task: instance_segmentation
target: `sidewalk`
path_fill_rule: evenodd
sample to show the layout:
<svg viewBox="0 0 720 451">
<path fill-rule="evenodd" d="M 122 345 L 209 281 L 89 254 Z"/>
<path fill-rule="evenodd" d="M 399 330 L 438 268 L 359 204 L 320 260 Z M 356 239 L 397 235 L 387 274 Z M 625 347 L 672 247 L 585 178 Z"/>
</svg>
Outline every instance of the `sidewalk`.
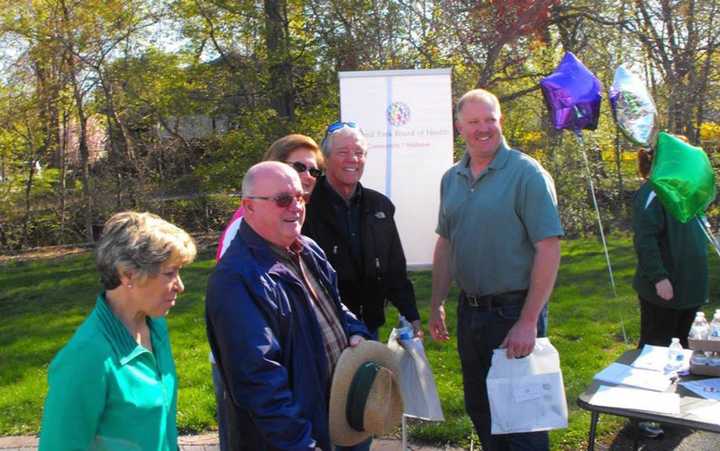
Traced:
<svg viewBox="0 0 720 451">
<path fill-rule="evenodd" d="M 208 434 L 183 436 L 179 438 L 180 451 L 219 451 L 217 435 L 213 433 Z M 0 437 L 0 450 L 7 451 L 33 451 L 37 450 L 37 437 L 33 436 L 13 436 L 9 437 Z M 377 439 L 373 441 L 372 451 L 401 451 L 402 445 L 399 440 L 387 439 Z M 462 448 L 446 447 L 435 447 L 414 445 L 410 445 L 408 449 L 412 451 L 462 451 Z"/>
</svg>

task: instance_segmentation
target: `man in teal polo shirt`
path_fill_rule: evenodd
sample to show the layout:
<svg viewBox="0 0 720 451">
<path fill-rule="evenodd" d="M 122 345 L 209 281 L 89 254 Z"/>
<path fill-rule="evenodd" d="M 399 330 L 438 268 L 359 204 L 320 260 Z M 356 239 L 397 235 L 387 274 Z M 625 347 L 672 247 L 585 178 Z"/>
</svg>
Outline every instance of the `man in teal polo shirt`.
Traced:
<svg viewBox="0 0 720 451">
<path fill-rule="evenodd" d="M 467 92 L 459 101 L 456 110 L 456 127 L 467 144 L 464 158 L 444 174 L 441 185 L 441 201 L 433 263 L 430 330 L 434 340 L 448 340 L 444 304 L 452 279 L 457 283 L 461 291 L 458 307 L 458 349 L 462 366 L 466 407 L 481 440 L 483 450 L 528 449 L 549 449 L 548 432 L 499 435 L 491 435 L 491 421 L 486 385 L 486 379 L 494 348 L 506 348 L 508 358 L 525 357 L 533 351 L 536 336 L 544 336 L 546 306 L 554 285 L 560 260 L 560 236 L 564 235 L 559 217 L 553 179 L 536 160 L 506 145 L 502 132 L 499 100 L 489 92 L 478 89 Z"/>
</svg>

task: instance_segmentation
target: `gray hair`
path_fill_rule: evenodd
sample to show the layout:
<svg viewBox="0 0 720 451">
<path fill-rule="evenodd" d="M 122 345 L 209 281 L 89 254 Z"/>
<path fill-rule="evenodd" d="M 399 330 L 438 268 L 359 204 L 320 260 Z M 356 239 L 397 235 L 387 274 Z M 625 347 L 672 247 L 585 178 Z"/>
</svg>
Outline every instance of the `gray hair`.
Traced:
<svg viewBox="0 0 720 451">
<path fill-rule="evenodd" d="M 243 196 L 251 195 L 255 180 L 255 171 L 253 171 L 253 167 L 251 167 L 244 176 L 242 181 L 241 192 Z"/>
<path fill-rule="evenodd" d="M 157 275 L 166 262 L 182 265 L 192 262 L 197 254 L 196 246 L 193 240 L 185 231 L 154 214 L 146 212 L 142 213 L 126 211 L 114 215 L 105 223 L 102 236 L 96 248 L 96 266 L 105 289 L 110 290 L 118 287 L 121 283 L 121 275 L 127 272 L 133 272 L 142 280 L 148 277 Z"/>
<path fill-rule="evenodd" d="M 501 115 L 501 110 L 500 103 L 497 97 L 489 91 L 482 89 L 475 89 L 467 92 L 458 101 L 455 111 L 457 117 L 460 117 L 463 106 L 468 102 L 473 101 L 483 103 L 494 108 L 500 117 Z"/>
<path fill-rule="evenodd" d="M 342 135 L 356 136 L 361 146 L 367 153 L 368 142 L 366 137 L 360 129 L 360 128 L 343 127 L 335 132 L 327 135 L 322 141 L 321 146 L 322 151 L 325 158 L 329 158 L 332 152 L 335 137 Z"/>
</svg>

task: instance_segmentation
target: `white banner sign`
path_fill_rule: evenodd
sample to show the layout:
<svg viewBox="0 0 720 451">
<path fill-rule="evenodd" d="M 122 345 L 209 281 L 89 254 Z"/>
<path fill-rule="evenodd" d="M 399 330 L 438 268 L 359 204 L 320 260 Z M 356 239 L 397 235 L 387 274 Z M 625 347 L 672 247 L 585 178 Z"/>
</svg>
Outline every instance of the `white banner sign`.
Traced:
<svg viewBox="0 0 720 451">
<path fill-rule="evenodd" d="M 409 267 L 426 267 L 432 263 L 432 255 L 436 238 L 435 231 L 439 205 L 439 188 L 442 175 L 453 164 L 453 142 L 451 69 L 372 71 L 364 72 L 339 72 L 342 121 L 355 121 L 368 138 L 368 156 L 362 181 L 363 185 L 381 192 L 391 198 L 397 208 L 395 217 Z"/>
</svg>

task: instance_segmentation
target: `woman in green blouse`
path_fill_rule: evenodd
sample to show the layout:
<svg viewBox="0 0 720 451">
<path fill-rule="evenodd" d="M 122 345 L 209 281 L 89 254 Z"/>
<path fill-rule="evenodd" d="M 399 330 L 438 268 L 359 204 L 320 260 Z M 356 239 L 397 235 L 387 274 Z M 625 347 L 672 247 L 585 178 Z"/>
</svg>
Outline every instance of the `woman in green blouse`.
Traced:
<svg viewBox="0 0 720 451">
<path fill-rule="evenodd" d="M 96 264 L 104 290 L 98 295 L 95 307 L 68 343 L 54 358 L 49 368 L 49 391 L 46 399 L 40 434 L 40 450 L 177 450 L 176 408 L 177 383 L 165 316 L 184 287 L 179 274 L 181 267 L 191 262 L 196 254 L 196 247 L 191 237 L 183 230 L 150 213 L 122 212 L 108 219 L 96 251 Z"/>
</svg>

